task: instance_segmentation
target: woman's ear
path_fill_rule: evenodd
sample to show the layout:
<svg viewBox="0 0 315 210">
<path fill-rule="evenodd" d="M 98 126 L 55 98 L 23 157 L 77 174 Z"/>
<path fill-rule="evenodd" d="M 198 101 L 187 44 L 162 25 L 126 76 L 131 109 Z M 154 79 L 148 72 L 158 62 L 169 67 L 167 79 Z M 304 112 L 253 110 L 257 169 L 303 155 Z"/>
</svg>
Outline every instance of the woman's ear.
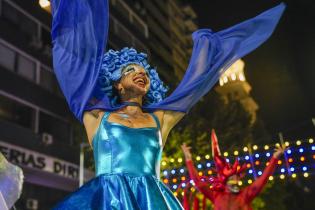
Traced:
<svg viewBox="0 0 315 210">
<path fill-rule="evenodd" d="M 116 90 L 117 90 L 119 94 L 122 94 L 123 93 L 123 89 L 124 89 L 121 83 L 119 82 L 115 82 L 117 83 L 113 83 L 115 84 L 113 85 Z"/>
</svg>

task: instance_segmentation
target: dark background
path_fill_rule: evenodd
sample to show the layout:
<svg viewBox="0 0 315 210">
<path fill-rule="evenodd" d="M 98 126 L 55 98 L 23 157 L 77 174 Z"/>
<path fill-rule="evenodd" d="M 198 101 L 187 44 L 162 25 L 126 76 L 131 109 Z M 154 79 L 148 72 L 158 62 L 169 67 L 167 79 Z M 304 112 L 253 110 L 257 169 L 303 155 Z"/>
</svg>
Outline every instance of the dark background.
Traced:
<svg viewBox="0 0 315 210">
<path fill-rule="evenodd" d="M 259 115 L 265 123 L 266 127 L 275 138 L 278 132 L 283 132 L 285 137 L 290 138 L 305 138 L 314 135 L 314 126 L 311 120 L 315 115 L 315 84 L 313 81 L 315 78 L 315 1 L 309 0 L 286 0 L 287 8 L 277 28 L 271 38 L 264 44 L 252 53 L 244 58 L 245 64 L 245 71 L 246 77 L 253 89 L 251 94 L 258 104 L 260 108 Z M 190 0 L 186 2 L 192 5 L 198 15 L 197 21 L 200 28 L 210 28 L 215 31 L 218 31 L 255 16 L 264 11 L 280 3 L 282 1 L 270 0 L 244 0 L 240 1 L 208 0 Z"/>
</svg>

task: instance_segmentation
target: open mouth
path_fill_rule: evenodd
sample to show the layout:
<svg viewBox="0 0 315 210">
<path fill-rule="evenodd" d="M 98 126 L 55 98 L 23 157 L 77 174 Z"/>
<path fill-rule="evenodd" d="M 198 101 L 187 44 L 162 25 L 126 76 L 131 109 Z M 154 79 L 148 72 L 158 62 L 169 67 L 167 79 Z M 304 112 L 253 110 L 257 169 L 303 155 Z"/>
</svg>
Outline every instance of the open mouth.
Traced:
<svg viewBox="0 0 315 210">
<path fill-rule="evenodd" d="M 133 82 L 137 84 L 139 86 L 143 88 L 146 86 L 147 82 L 146 78 L 141 76 L 135 76 L 137 77 L 133 78 Z"/>
</svg>

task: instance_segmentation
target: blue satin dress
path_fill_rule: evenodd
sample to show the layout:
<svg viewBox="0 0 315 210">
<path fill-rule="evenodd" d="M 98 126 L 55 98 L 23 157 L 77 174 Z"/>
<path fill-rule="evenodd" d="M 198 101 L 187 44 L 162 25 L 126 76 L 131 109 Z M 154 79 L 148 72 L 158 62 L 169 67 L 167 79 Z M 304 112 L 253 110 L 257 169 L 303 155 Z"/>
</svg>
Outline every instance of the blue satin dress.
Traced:
<svg viewBox="0 0 315 210">
<path fill-rule="evenodd" d="M 160 162 L 162 151 L 162 142 L 160 132 L 160 126 L 157 118 L 153 113 L 152 115 L 158 127 L 132 128 L 116 123 L 107 121 L 110 113 L 106 111 L 93 140 L 94 155 L 96 168 L 96 178 L 90 181 L 69 196 L 54 209 L 63 210 L 135 210 L 171 210 L 183 209 L 179 202 L 168 188 L 159 180 Z"/>
</svg>

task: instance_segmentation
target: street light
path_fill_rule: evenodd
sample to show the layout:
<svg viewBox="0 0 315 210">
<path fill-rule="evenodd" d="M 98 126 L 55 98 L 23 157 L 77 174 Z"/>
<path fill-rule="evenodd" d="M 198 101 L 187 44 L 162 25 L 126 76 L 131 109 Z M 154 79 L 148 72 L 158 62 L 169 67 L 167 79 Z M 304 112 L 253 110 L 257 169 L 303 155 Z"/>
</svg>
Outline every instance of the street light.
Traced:
<svg viewBox="0 0 315 210">
<path fill-rule="evenodd" d="M 42 8 L 46 8 L 50 6 L 50 1 L 46 0 L 39 0 L 39 4 Z"/>
</svg>

